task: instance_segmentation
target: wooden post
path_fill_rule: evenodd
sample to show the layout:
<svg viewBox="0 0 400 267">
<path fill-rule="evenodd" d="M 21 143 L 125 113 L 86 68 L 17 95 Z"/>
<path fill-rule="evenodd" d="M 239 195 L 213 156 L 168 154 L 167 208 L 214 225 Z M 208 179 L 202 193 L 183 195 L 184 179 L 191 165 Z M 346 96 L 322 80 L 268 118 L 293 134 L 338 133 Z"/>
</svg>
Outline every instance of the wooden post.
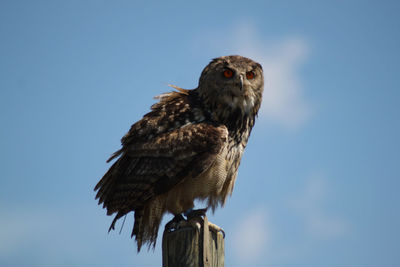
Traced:
<svg viewBox="0 0 400 267">
<path fill-rule="evenodd" d="M 224 267 L 224 235 L 219 231 L 210 231 L 207 217 L 205 216 L 204 218 L 198 217 L 188 220 L 173 226 L 167 224 L 163 234 L 162 246 L 163 254 L 163 267 Z"/>
</svg>

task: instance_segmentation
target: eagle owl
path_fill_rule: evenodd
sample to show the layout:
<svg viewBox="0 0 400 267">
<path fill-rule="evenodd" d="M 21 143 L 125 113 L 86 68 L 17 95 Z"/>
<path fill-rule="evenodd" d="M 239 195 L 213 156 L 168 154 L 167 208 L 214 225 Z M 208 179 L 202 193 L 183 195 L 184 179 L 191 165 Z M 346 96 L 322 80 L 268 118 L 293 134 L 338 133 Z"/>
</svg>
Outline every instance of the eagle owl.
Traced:
<svg viewBox="0 0 400 267">
<path fill-rule="evenodd" d="M 135 236 L 139 252 L 142 244 L 155 245 L 159 226 L 164 214 L 168 212 L 178 215 L 194 207 L 194 199 L 203 200 L 213 212 L 218 205 L 223 206 L 228 195 L 232 193 L 240 162 L 261 103 L 264 82 L 262 68 L 260 64 L 248 58 L 235 55 L 220 57 L 213 60 L 203 69 L 197 89 L 187 90 L 172 86 L 177 90 L 157 96 L 159 100 L 141 120 L 132 125 L 129 131 L 121 140 L 122 148 L 114 153 L 108 161 L 118 158 L 95 187 L 99 201 L 107 210 L 107 216 L 117 213 L 109 229 L 113 229 L 117 220 L 128 213 L 134 210 L 134 224 L 131 237 Z"/>
</svg>

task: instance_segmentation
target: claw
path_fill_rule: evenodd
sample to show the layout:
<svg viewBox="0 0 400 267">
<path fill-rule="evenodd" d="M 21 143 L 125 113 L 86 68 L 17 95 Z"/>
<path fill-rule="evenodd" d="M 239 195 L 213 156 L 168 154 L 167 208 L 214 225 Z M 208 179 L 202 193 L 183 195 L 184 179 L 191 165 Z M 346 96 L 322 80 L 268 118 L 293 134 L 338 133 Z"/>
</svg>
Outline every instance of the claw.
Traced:
<svg viewBox="0 0 400 267">
<path fill-rule="evenodd" d="M 205 209 L 195 209 L 197 210 L 190 209 L 183 214 L 187 217 L 188 221 L 189 220 L 196 217 L 206 216 L 207 208 L 203 208 Z"/>
<path fill-rule="evenodd" d="M 179 228 L 179 224 L 183 221 L 186 221 L 184 217 L 180 214 L 176 215 L 175 216 L 175 217 L 165 225 L 165 229 L 168 229 L 169 231 L 173 231 Z"/>
<path fill-rule="evenodd" d="M 223 229 L 223 228 L 220 227 L 212 223 L 208 222 L 209 229 L 217 234 L 219 233 L 217 232 L 221 232 L 223 236 L 224 239 L 225 237 L 225 233 Z"/>
<path fill-rule="evenodd" d="M 203 222 L 203 218 L 206 216 L 207 208 L 203 208 L 205 209 L 190 209 L 183 213 L 186 217 L 187 219 L 184 218 L 182 214 L 175 215 L 175 217 L 165 225 L 165 229 L 171 232 L 183 227 L 190 226 L 195 228 L 199 231 Z M 208 222 L 209 231 L 210 230 L 217 234 L 221 232 L 223 236 L 224 239 L 225 237 L 225 231 L 220 227 L 212 223 Z"/>
</svg>

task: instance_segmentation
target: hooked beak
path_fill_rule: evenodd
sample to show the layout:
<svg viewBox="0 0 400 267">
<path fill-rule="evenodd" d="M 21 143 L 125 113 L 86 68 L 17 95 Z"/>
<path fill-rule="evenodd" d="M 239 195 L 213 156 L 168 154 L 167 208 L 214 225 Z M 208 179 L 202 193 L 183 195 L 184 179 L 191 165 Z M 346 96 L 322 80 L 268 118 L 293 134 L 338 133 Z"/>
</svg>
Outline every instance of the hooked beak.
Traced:
<svg viewBox="0 0 400 267">
<path fill-rule="evenodd" d="M 240 75 L 240 89 L 242 92 L 243 88 L 243 77 L 244 76 Z"/>
</svg>

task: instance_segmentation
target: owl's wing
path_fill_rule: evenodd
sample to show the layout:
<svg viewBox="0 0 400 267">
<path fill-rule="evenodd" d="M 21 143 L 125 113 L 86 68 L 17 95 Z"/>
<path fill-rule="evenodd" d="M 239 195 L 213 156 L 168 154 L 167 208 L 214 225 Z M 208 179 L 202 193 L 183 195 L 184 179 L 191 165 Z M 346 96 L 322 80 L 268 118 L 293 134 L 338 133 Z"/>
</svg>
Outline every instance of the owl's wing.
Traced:
<svg viewBox="0 0 400 267">
<path fill-rule="evenodd" d="M 158 195 L 166 192 L 187 177 L 195 177 L 209 168 L 222 148 L 227 139 L 228 132 L 226 126 L 215 126 L 204 122 L 195 124 L 189 124 L 180 128 L 151 137 L 146 140 L 142 139 L 136 140 L 132 139 L 124 144 L 122 149 L 115 156 L 121 155 L 95 187 L 98 191 L 96 197 L 107 209 L 107 214 L 118 212 L 121 216 L 133 210 L 141 208 L 149 200 Z"/>
</svg>

